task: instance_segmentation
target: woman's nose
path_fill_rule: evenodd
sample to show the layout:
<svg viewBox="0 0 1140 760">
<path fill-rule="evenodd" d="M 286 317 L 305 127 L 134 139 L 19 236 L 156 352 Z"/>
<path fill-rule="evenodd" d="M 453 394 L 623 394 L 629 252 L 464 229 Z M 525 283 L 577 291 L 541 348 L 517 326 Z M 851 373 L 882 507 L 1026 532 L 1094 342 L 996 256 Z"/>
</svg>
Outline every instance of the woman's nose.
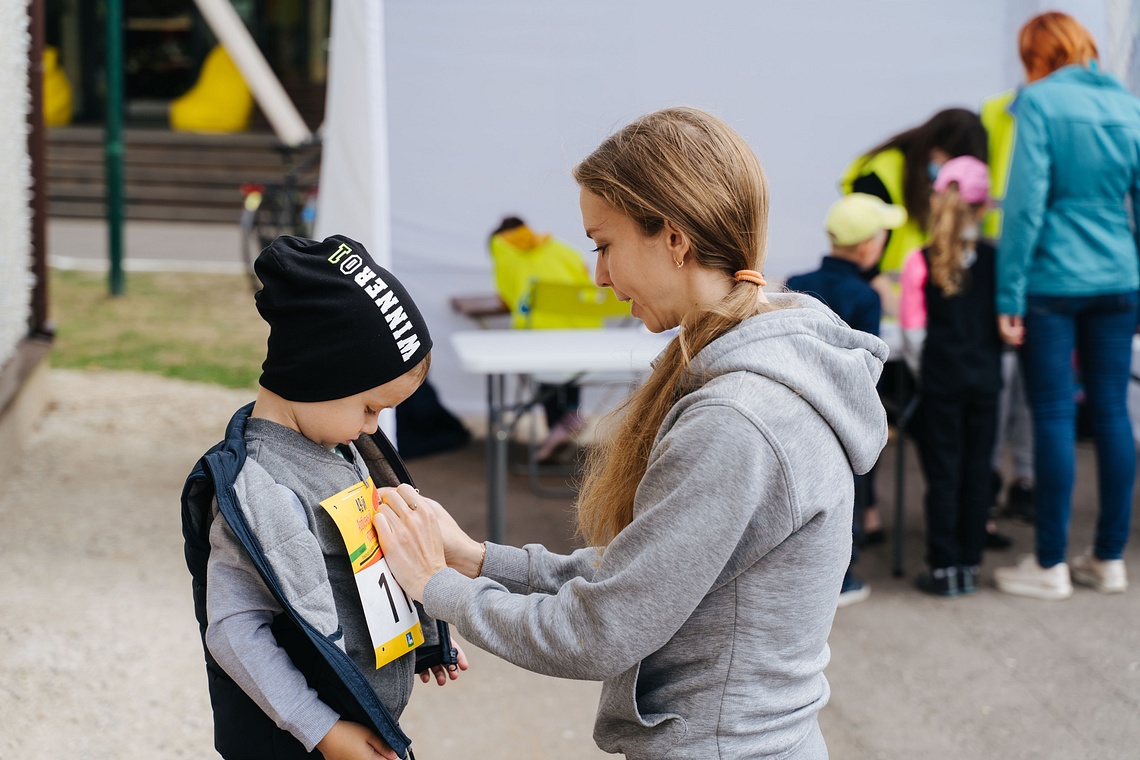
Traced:
<svg viewBox="0 0 1140 760">
<path fill-rule="evenodd" d="M 595 284 L 599 287 L 608 287 L 611 285 L 609 278 L 608 269 L 602 256 L 598 255 L 595 269 L 594 278 Z"/>
</svg>

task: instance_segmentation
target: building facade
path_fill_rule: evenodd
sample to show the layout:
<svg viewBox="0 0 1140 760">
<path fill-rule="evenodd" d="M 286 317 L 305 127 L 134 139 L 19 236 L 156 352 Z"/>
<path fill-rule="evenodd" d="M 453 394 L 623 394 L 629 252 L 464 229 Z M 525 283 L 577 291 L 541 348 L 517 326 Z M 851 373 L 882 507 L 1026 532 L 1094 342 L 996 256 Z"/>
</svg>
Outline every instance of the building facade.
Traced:
<svg viewBox="0 0 1140 760">
<path fill-rule="evenodd" d="M 191 88 L 206 56 L 217 42 L 193 0 L 124 0 L 124 70 L 127 126 L 165 127 L 168 104 Z M 233 0 L 233 4 L 271 66 L 308 121 L 320 119 L 326 75 L 327 45 L 331 0 Z M 88 0 L 46 0 L 46 43 L 56 49 L 72 90 L 73 124 L 99 123 L 103 120 L 105 3 Z M 255 119 L 251 129 L 267 130 L 263 119 Z"/>
</svg>

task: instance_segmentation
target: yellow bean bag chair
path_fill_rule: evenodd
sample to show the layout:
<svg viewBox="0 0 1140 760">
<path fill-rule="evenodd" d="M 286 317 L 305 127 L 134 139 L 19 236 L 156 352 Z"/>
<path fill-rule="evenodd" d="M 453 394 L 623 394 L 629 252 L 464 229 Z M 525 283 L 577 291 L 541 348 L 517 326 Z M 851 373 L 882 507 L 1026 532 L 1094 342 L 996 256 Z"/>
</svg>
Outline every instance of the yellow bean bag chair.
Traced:
<svg viewBox="0 0 1140 760">
<path fill-rule="evenodd" d="M 175 131 L 223 133 L 242 131 L 248 128 L 253 106 L 252 95 L 240 72 L 224 48 L 219 45 L 212 50 L 206 58 L 196 83 L 187 93 L 172 102 L 169 112 L 170 127 Z"/>
<path fill-rule="evenodd" d="M 65 126 L 72 121 L 72 93 L 69 81 L 59 61 L 59 50 L 51 46 L 44 47 L 43 93 L 43 107 L 45 126 L 50 127 Z"/>
</svg>

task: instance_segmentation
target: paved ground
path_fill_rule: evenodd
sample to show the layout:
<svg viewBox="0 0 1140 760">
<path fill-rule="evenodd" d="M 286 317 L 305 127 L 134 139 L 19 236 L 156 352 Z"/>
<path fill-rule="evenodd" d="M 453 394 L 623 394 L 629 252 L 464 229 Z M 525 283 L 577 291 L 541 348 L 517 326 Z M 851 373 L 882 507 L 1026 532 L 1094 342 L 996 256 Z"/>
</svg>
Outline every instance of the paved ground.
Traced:
<svg viewBox="0 0 1140 760">
<path fill-rule="evenodd" d="M 133 220 L 125 223 L 123 231 L 124 270 L 129 271 L 169 271 L 231 273 L 241 273 L 245 271 L 241 258 L 241 238 L 235 210 L 235 224 L 180 223 Z M 47 245 L 50 265 L 57 268 L 100 271 L 108 269 L 108 227 L 103 219 L 83 219 L 60 218 L 48 220 Z"/>
<path fill-rule="evenodd" d="M 182 480 L 198 455 L 217 439 L 232 410 L 249 399 L 244 392 L 126 373 L 52 372 L 53 407 L 27 446 L 18 474 L 0 488 L 0 760 L 61 756 L 101 760 L 211 757 L 211 725 L 203 666 L 182 551 L 177 503 Z M 913 591 L 911 578 L 921 565 L 921 480 L 912 451 L 906 466 L 906 579 L 892 578 L 888 546 L 865 551 L 858 570 L 874 587 L 869 601 L 839 611 L 830 641 L 833 658 L 827 672 L 834 693 L 820 720 L 833 758 L 1089 758 L 1140 758 L 1140 589 L 1110 598 L 1082 589 L 1069 601 L 1048 604 L 1004 596 L 988 587 L 969 600 L 934 600 Z M 446 757 L 575 759 L 604 756 L 589 739 L 599 686 L 535 676 L 467 646 L 474 667 L 458 682 L 444 688 L 420 687 L 403 719 L 421 760 Z M 237 226 L 129 222 L 125 231 L 128 269 L 239 271 Z M 483 447 L 475 442 L 466 449 L 410 463 L 421 488 L 447 504 L 471 535 L 485 536 Z M 509 493 L 509 541 L 537 541 L 559 549 L 572 548 L 569 500 L 536 498 L 516 479 Z M 106 267 L 106 228 L 102 221 L 51 220 L 48 239 L 54 265 L 98 269 Z M 1082 443 L 1073 532 L 1074 550 L 1089 544 L 1095 505 L 1093 458 Z M 988 556 L 983 577 L 1031 546 L 1030 529 L 1002 524 L 1018 541 L 1013 553 Z M 885 453 L 879 491 L 886 507 L 893 504 L 893 443 Z M 1133 541 L 1126 559 L 1140 579 L 1140 542 Z"/>
<path fill-rule="evenodd" d="M 198 455 L 217 439 L 230 412 L 248 398 L 241 392 L 141 375 L 52 371 L 53 407 L 29 442 L 17 475 L 0 488 L 0 759 L 68 756 L 96 760 L 157 760 L 211 756 L 211 730 L 206 685 L 181 544 L 177 504 L 182 479 Z M 865 553 L 860 569 L 874 587 L 869 601 L 839 611 L 831 639 L 833 659 L 827 672 L 834 694 L 821 719 L 833 758 L 1136 758 L 1140 753 L 1140 590 L 1109 598 L 1083 589 L 1067 602 L 1047 603 L 1006 597 L 986 587 L 974 598 L 947 601 L 925 598 L 912 589 L 908 579 L 891 579 L 885 546 Z M 420 686 L 403 721 L 421 758 L 601 758 L 590 738 L 598 686 L 531 675 L 468 647 L 474 666 L 460 681 L 443 688 Z M 482 447 L 476 445 L 410 463 L 422 490 L 439 497 L 474 536 L 484 535 Z M 516 479 L 509 499 L 509 540 L 569 548 L 569 501 L 534 497 Z M 1083 445 L 1073 546 L 1088 543 L 1092 516 L 1092 457 Z M 920 565 L 919 479 L 909 461 L 907 572 Z M 1024 549 L 1031 539 L 1028 529 L 1004 524 Z M 1140 574 L 1140 542 L 1134 541 L 1127 559 Z M 1009 560 L 1012 556 L 989 556 L 984 573 Z M 880 483 L 891 483 L 889 465 Z"/>
</svg>

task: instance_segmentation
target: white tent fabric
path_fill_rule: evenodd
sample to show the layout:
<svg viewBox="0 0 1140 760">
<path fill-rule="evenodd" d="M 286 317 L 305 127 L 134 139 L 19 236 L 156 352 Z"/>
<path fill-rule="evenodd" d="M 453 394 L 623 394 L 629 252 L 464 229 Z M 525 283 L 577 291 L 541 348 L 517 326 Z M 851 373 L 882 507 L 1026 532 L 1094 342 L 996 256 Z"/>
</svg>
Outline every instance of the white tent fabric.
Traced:
<svg viewBox="0 0 1140 760">
<path fill-rule="evenodd" d="M 332 234 L 343 234 L 362 243 L 381 266 L 390 267 L 391 261 L 388 155 L 388 131 L 385 69 L 384 0 L 336 0 L 332 7 L 327 94 L 315 236 L 320 240 Z"/>
<path fill-rule="evenodd" d="M 1113 72 L 1117 74 L 1135 94 L 1140 95 L 1140 4 L 1133 0 L 1106 0 L 1108 38 L 1104 48 Z"/>
<path fill-rule="evenodd" d="M 446 336 L 452 331 L 474 327 L 448 309 L 451 295 L 493 292 L 486 237 L 502 215 L 514 213 L 584 249 L 589 245 L 581 230 L 571 166 L 614 130 L 642 113 L 679 103 L 705 108 L 725 118 L 752 144 L 766 169 L 772 193 L 771 235 L 766 272 L 770 283 L 815 266 L 825 246 L 821 219 L 837 193 L 837 177 L 858 152 L 948 106 L 976 107 L 983 98 L 1016 85 L 1021 78 L 1015 43 L 1017 28 L 1030 16 L 1051 6 L 1077 15 L 1100 40 L 1105 34 L 1105 0 L 863 0 L 798 0 L 792 3 L 717 0 L 701 3 L 654 0 L 578 0 L 572 3 L 535 3 L 530 0 L 441 1 L 387 0 L 381 12 L 363 0 L 335 0 L 329 106 L 345 93 L 361 118 L 378 118 L 387 102 L 390 154 L 392 267 L 423 309 L 436 343 L 431 379 L 450 409 L 469 416 L 483 412 L 483 382 L 461 372 Z M 352 233 L 383 257 L 388 193 L 380 178 L 385 130 L 374 122 L 337 125 L 330 110 L 321 188 L 320 230 Z M 350 68 L 340 64 L 345 29 L 362 45 Z M 382 60 L 373 64 L 367 54 L 383 47 L 386 58 L 386 99 Z M 384 188 L 368 190 L 369 175 Z M 360 17 L 346 21 L 347 8 Z"/>
<path fill-rule="evenodd" d="M 363 244 L 378 264 L 391 269 L 391 255 L 388 156 L 388 133 L 385 67 L 384 0 L 336 0 L 332 6 L 327 90 L 318 202 L 314 236 L 319 240 L 333 234 L 342 234 Z M 381 427 L 395 442 L 395 420 L 392 411 L 381 413 Z"/>
</svg>

